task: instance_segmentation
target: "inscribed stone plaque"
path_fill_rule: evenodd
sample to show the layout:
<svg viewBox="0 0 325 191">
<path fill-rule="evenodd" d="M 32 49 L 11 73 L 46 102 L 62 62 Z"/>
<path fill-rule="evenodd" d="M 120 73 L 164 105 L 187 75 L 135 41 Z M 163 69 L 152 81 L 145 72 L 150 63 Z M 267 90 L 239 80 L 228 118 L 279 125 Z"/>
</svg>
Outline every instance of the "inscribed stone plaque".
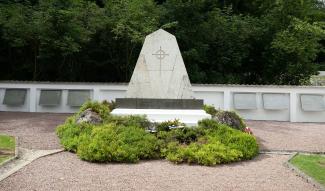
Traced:
<svg viewBox="0 0 325 191">
<path fill-rule="evenodd" d="M 118 108 L 139 109 L 191 109 L 202 109 L 203 105 L 203 100 L 191 99 L 163 99 L 135 98 L 117 98 L 116 100 L 116 104 Z"/>
<path fill-rule="evenodd" d="M 262 94 L 263 98 L 263 105 L 264 109 L 271 110 L 282 110 L 289 109 L 289 98 L 288 94 L 280 93 L 264 93 Z"/>
<path fill-rule="evenodd" d="M 40 96 L 39 105 L 48 106 L 53 106 L 60 105 L 61 101 L 61 97 L 62 91 L 60 90 L 41 90 Z"/>
<path fill-rule="evenodd" d="M 25 100 L 27 91 L 27 89 L 6 89 L 4 98 L 3 103 L 4 105 L 17 106 L 23 105 L 25 104 Z"/>
<path fill-rule="evenodd" d="M 307 111 L 325 111 L 324 95 L 308 94 L 304 94 L 300 95 L 300 97 L 302 110 Z"/>
<path fill-rule="evenodd" d="M 235 109 L 241 109 L 246 110 L 257 109 L 256 98 L 256 93 L 234 93 L 234 105 Z"/>
<path fill-rule="evenodd" d="M 90 99 L 90 90 L 69 90 L 68 95 L 68 105 L 74 107 L 78 107 L 80 106 L 88 100 Z"/>
<path fill-rule="evenodd" d="M 126 95 L 127 98 L 143 98 L 166 99 L 193 99 L 193 94 L 189 78 L 175 36 L 161 29 L 159 29 L 146 37 L 129 84 Z"/>
</svg>

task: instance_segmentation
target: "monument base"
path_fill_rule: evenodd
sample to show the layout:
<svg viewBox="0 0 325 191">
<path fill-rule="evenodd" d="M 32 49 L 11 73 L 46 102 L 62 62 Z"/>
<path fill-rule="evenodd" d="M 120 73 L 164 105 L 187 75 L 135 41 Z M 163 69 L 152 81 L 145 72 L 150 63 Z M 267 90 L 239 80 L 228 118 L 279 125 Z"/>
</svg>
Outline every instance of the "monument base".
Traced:
<svg viewBox="0 0 325 191">
<path fill-rule="evenodd" d="M 164 109 L 195 110 L 199 110 L 203 108 L 203 100 L 199 99 L 163 99 L 143 98 L 116 98 L 116 104 L 117 108 L 132 109 Z"/>
<path fill-rule="evenodd" d="M 211 116 L 201 109 L 199 110 L 186 110 L 164 109 L 131 109 L 117 108 L 112 111 L 111 114 L 116 115 L 124 116 L 129 115 L 146 115 L 149 120 L 153 122 L 162 122 L 170 120 L 178 119 L 183 123 L 184 123 L 189 126 L 193 126 L 197 125 L 198 121 L 207 118 L 211 118 Z"/>
</svg>

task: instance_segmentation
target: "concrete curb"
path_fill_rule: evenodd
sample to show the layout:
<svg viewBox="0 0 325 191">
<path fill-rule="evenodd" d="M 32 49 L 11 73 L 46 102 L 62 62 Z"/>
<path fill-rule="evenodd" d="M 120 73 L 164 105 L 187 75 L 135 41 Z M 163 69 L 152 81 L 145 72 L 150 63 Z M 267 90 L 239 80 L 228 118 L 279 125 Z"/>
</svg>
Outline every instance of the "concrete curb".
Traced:
<svg viewBox="0 0 325 191">
<path fill-rule="evenodd" d="M 260 153 L 276 153 L 274 154 L 279 153 L 292 153 L 290 154 L 294 153 L 309 154 L 319 154 L 324 155 L 325 153 L 325 151 L 311 151 L 295 150 L 260 150 Z"/>
<path fill-rule="evenodd" d="M 16 160 L 11 160 L 4 165 L 0 166 L 0 182 L 16 172 L 22 168 L 26 166 L 35 160 L 39 159 L 40 158 L 58 153 L 64 151 L 64 149 L 50 150 L 31 150 L 23 148 L 19 148 L 21 156 L 17 157 Z"/>
<path fill-rule="evenodd" d="M 297 153 L 292 154 L 292 156 L 288 159 L 289 160 L 285 162 L 284 165 L 286 167 L 292 171 L 308 183 L 310 183 L 315 187 L 321 191 L 325 191 L 325 187 L 319 183 L 311 177 L 306 174 L 296 167 L 289 162 L 297 155 L 301 153 L 295 152 Z"/>
<path fill-rule="evenodd" d="M 18 158 L 19 153 L 18 148 L 19 143 L 18 142 L 18 137 L 14 137 L 15 139 L 15 155 L 12 157 L 6 160 L 0 164 L 0 168 L 2 166 L 4 166 L 10 162 Z"/>
<path fill-rule="evenodd" d="M 294 152 L 290 152 L 278 151 L 260 151 L 259 154 L 263 154 L 278 155 L 292 155 L 293 153 Z"/>
</svg>

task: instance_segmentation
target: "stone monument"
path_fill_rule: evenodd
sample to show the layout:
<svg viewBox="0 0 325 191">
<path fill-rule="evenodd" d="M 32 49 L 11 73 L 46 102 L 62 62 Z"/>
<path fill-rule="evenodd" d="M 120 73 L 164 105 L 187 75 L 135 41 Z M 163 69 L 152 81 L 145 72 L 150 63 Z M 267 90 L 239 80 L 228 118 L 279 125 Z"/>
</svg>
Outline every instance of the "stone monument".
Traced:
<svg viewBox="0 0 325 191">
<path fill-rule="evenodd" d="M 159 29 L 146 37 L 127 90 L 126 94 L 126 98 L 117 98 L 116 100 L 117 108 L 112 111 L 112 114 L 121 115 L 147 115 L 148 119 L 154 121 L 159 122 L 177 119 L 189 125 L 196 125 L 198 120 L 211 117 L 202 109 L 203 105 L 203 100 L 199 100 L 194 98 L 190 81 L 175 36 L 161 29 Z"/>
</svg>

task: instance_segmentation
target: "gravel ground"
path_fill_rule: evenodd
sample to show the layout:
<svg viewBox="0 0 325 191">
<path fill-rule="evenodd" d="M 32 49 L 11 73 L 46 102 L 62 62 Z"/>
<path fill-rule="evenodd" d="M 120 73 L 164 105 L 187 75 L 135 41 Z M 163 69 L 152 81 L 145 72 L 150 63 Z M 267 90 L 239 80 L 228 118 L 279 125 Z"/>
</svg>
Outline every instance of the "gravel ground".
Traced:
<svg viewBox="0 0 325 191">
<path fill-rule="evenodd" d="M 265 150 L 310 151 L 319 152 L 325 152 L 325 123 L 295 123 L 268 121 L 247 121 L 248 126 L 252 128 L 253 132 L 258 139 L 261 149 Z M 61 148 L 57 137 L 55 134 L 55 129 L 57 125 L 63 123 L 68 115 L 69 117 L 71 114 L 28 113 L 12 112 L 0 112 L 0 133 L 18 136 L 20 145 L 22 147 L 32 149 L 57 149 Z"/>
<path fill-rule="evenodd" d="M 287 155 L 268 155 L 264 154 L 260 155 L 255 159 L 250 161 L 212 167 L 195 166 L 185 165 L 175 165 L 163 160 L 142 162 L 137 164 L 98 164 L 90 163 L 79 160 L 75 154 L 65 152 L 45 157 L 37 160 L 1 182 L 0 183 L 0 190 L 6 191 L 17 190 L 187 190 L 274 190 L 280 190 L 311 191 L 317 189 L 297 176 L 282 164 L 291 156 Z"/>
<path fill-rule="evenodd" d="M 0 134 L 6 134 L 18 137 L 19 141 L 19 146 L 30 149 L 57 149 L 61 148 L 59 141 L 55 133 L 55 129 L 57 125 L 63 123 L 68 115 L 72 114 L 34 113 L 12 112 L 0 112 Z"/>
<path fill-rule="evenodd" d="M 323 152 L 325 152 L 325 123 L 294 123 L 286 122 L 264 121 L 247 121 L 247 125 L 252 128 L 254 134 L 257 138 L 259 142 L 261 150 L 275 150 L 298 151 Z"/>
<path fill-rule="evenodd" d="M 26 166 L 0 183 L 0 190 L 100 190 L 316 190 L 311 184 L 307 183 L 284 166 L 283 163 L 289 159 L 289 155 L 275 155 L 263 154 L 250 161 L 212 167 L 181 165 L 175 165 L 163 160 L 142 162 L 138 164 L 94 164 L 79 160 L 75 154 L 65 152 L 41 158 Z M 325 124 L 276 122 L 264 121 L 247 121 L 248 126 L 252 128 L 263 150 L 284 150 L 325 151 Z M 55 149 L 60 148 L 59 142 L 55 132 L 55 127 L 59 124 L 63 123 L 68 114 L 25 113 L 11 112 L 0 112 L 0 133 L 10 134 L 19 137 L 20 146 L 31 149 Z"/>
</svg>

